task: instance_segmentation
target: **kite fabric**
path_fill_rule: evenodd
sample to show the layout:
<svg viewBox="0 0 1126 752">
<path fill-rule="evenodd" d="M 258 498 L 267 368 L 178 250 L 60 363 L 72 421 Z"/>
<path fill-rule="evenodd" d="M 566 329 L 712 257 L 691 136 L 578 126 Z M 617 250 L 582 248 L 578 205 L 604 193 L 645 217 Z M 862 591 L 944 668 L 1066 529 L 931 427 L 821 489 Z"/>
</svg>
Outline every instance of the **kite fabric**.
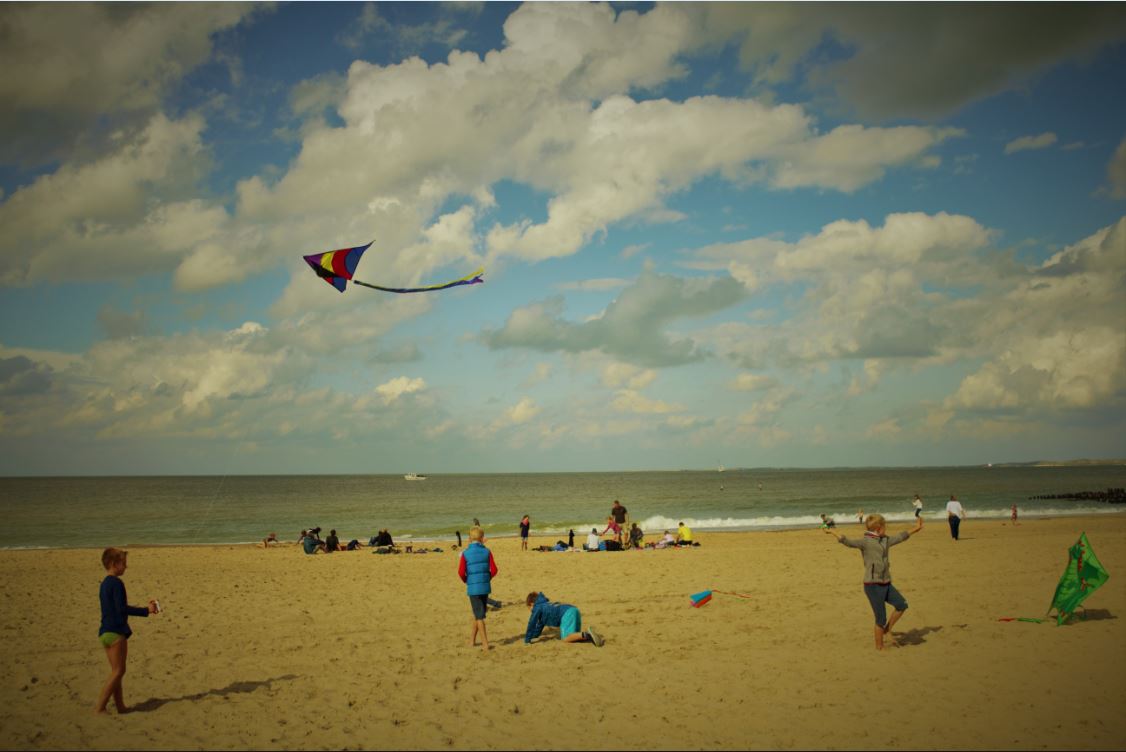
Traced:
<svg viewBox="0 0 1126 752">
<path fill-rule="evenodd" d="M 457 286 L 479 284 L 483 283 L 484 268 L 480 268 L 471 274 L 451 282 L 415 288 L 398 288 L 374 285 L 353 278 L 356 268 L 363 254 L 374 241 L 365 245 L 303 256 L 303 258 L 316 274 L 340 292 L 344 292 L 349 279 L 355 284 L 377 290 L 395 293 L 413 293 L 443 290 Z"/>
<path fill-rule="evenodd" d="M 1052 609 L 1057 609 L 1057 625 L 1061 625 L 1074 613 L 1081 603 L 1107 580 L 1109 575 L 1096 557 L 1084 532 L 1080 536 L 1076 544 L 1069 548 L 1069 561 L 1055 591 L 1051 605 L 1048 610 L 1049 615 Z"/>
</svg>

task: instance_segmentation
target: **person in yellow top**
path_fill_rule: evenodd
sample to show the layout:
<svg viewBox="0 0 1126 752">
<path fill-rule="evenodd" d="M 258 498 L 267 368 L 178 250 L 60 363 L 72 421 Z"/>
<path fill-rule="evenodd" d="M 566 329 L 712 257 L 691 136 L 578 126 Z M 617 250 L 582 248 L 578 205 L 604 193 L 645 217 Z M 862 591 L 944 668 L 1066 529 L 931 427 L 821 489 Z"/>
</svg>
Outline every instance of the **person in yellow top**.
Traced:
<svg viewBox="0 0 1126 752">
<path fill-rule="evenodd" d="M 683 521 L 681 521 L 678 526 L 677 541 L 677 545 L 692 545 L 692 533 L 691 529 L 687 527 Z"/>
</svg>

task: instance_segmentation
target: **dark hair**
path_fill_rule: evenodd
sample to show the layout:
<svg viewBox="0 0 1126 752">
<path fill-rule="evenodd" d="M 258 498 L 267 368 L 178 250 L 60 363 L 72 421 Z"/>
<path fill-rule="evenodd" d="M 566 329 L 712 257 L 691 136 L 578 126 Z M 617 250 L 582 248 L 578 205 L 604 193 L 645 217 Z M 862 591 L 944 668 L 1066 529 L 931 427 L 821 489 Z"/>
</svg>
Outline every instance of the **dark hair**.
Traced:
<svg viewBox="0 0 1126 752">
<path fill-rule="evenodd" d="M 120 548 L 109 547 L 104 550 L 101 559 L 104 568 L 108 569 L 111 565 L 126 559 L 128 552 Z"/>
<path fill-rule="evenodd" d="M 537 590 L 532 592 L 530 592 L 526 598 L 526 605 L 531 606 L 535 603 L 537 599 L 540 594 Z"/>
<path fill-rule="evenodd" d="M 329 534 L 334 536 L 336 535 L 336 531 L 335 529 L 331 529 Z"/>
</svg>

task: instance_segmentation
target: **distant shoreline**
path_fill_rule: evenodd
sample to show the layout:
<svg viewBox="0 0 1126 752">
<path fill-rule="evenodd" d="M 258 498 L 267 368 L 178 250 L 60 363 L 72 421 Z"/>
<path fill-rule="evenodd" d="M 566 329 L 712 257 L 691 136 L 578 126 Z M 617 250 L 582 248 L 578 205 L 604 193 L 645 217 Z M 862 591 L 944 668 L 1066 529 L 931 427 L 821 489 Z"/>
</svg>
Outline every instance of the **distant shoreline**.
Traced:
<svg viewBox="0 0 1126 752">
<path fill-rule="evenodd" d="M 932 465 L 860 465 L 838 466 L 785 466 L 727 467 L 721 471 L 713 467 L 657 469 L 652 468 L 597 470 L 515 470 L 493 471 L 434 471 L 426 473 L 428 479 L 444 476 L 533 475 L 593 475 L 659 473 L 702 473 L 731 474 L 768 471 L 775 472 L 861 471 L 882 470 L 920 470 L 1010 468 L 1107 467 L 1126 466 L 1126 458 L 1114 459 L 1040 460 L 1018 462 L 1003 462 L 957 465 L 936 464 Z M 30 480 L 53 479 L 65 480 L 131 478 L 185 478 L 260 477 L 264 478 L 303 477 L 403 477 L 399 472 L 270 473 L 232 473 L 221 473 L 114 474 L 98 475 L 87 474 L 31 475 L 0 475 L 0 480 Z"/>
</svg>

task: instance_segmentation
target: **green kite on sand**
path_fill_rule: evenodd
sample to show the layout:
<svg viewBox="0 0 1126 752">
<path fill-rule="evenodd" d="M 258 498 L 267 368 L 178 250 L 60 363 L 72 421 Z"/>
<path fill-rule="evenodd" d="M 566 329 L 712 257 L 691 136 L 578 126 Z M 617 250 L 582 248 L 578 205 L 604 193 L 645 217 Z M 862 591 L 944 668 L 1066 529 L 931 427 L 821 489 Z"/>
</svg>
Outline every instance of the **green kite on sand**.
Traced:
<svg viewBox="0 0 1126 752">
<path fill-rule="evenodd" d="M 1048 610 L 1049 615 L 1052 609 L 1057 609 L 1057 625 L 1061 625 L 1072 616 L 1081 603 L 1110 577 L 1095 555 L 1084 532 L 1080 536 L 1076 544 L 1069 548 L 1069 561 L 1056 589 L 1051 605 Z"/>
</svg>

